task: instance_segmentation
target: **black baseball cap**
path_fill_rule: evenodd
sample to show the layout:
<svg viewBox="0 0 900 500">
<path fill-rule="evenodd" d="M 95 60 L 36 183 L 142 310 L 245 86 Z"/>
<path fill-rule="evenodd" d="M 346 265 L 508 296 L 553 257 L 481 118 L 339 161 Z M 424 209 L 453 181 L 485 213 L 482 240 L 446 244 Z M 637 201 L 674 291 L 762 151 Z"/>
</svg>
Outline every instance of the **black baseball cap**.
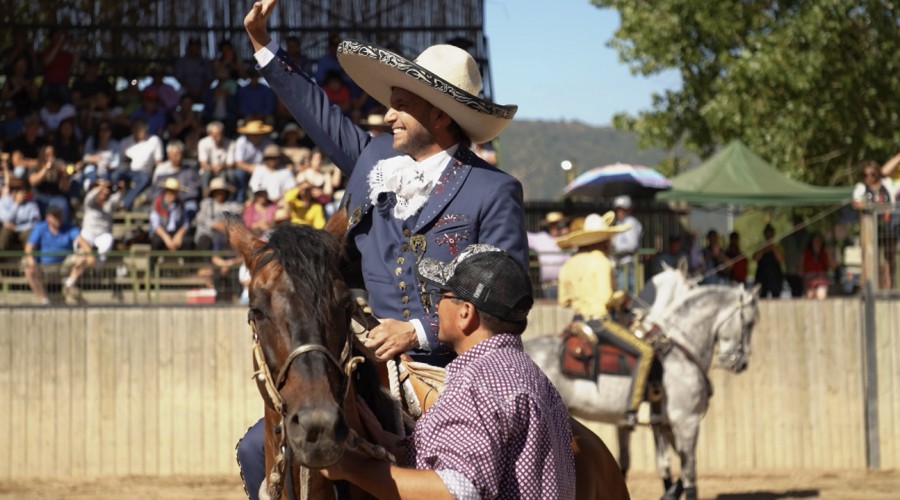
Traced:
<svg viewBox="0 0 900 500">
<path fill-rule="evenodd" d="M 432 258 L 423 258 L 418 265 L 419 276 L 422 280 L 441 289 L 450 291 L 457 297 L 473 304 L 477 309 L 504 321 L 516 322 L 525 321 L 533 304 L 530 279 L 522 266 L 504 251 L 490 245 L 475 244 L 467 247 L 449 263 L 444 263 Z"/>
</svg>

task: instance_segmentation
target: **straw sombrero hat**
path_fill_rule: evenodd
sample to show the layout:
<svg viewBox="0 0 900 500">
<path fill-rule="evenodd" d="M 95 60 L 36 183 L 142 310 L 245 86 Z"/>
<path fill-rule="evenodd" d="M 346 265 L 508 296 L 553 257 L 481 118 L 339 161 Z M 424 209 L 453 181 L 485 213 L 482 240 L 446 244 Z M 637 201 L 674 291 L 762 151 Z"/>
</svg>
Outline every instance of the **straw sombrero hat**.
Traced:
<svg viewBox="0 0 900 500">
<path fill-rule="evenodd" d="M 268 134 L 273 130 L 273 127 L 267 124 L 260 120 L 252 120 L 247 122 L 241 127 L 240 126 L 237 130 L 238 133 L 247 135 Z"/>
<path fill-rule="evenodd" d="M 213 193 L 215 191 L 225 191 L 229 193 L 236 191 L 226 180 L 220 177 L 216 177 L 218 178 L 214 178 L 210 181 L 208 189 L 209 193 Z"/>
<path fill-rule="evenodd" d="M 165 179 L 161 185 L 162 190 L 169 190 L 177 192 L 184 191 L 178 179 L 173 177 L 170 177 Z"/>
<path fill-rule="evenodd" d="M 619 225 L 612 225 L 615 218 L 614 212 L 610 211 L 601 216 L 598 214 L 591 214 L 584 218 L 583 226 L 579 229 L 574 230 L 570 233 L 557 239 L 557 243 L 560 248 L 580 247 L 595 244 L 608 240 L 614 235 L 629 229 L 629 225 L 625 224 Z"/>
<path fill-rule="evenodd" d="M 359 124 L 365 126 L 372 127 L 387 128 L 391 127 L 384 121 L 384 114 L 380 113 L 371 113 L 365 118 L 359 120 Z"/>
<path fill-rule="evenodd" d="M 338 60 L 350 78 L 369 95 L 385 106 L 390 107 L 390 98 L 393 87 L 402 88 L 426 100 L 449 115 L 462 129 L 474 143 L 488 142 L 497 136 L 511 121 L 517 110 L 516 105 L 498 105 L 480 97 L 482 79 L 476 62 L 468 52 L 452 45 L 435 45 L 426 49 L 413 61 L 388 50 L 356 41 L 343 41 L 338 47 Z"/>
</svg>

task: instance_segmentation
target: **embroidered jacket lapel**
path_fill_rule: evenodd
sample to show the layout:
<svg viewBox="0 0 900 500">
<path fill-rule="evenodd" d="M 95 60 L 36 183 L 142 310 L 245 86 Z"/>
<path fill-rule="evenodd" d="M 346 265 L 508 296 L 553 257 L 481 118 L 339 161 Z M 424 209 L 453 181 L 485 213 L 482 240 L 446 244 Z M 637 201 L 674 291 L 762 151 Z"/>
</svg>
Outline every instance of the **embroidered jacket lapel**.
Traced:
<svg viewBox="0 0 900 500">
<path fill-rule="evenodd" d="M 444 170 L 438 182 L 433 189 L 427 201 L 419 213 L 413 232 L 418 232 L 426 225 L 435 219 L 455 196 L 464 182 L 472 168 L 471 161 L 473 152 L 467 148 L 460 147 Z"/>
</svg>

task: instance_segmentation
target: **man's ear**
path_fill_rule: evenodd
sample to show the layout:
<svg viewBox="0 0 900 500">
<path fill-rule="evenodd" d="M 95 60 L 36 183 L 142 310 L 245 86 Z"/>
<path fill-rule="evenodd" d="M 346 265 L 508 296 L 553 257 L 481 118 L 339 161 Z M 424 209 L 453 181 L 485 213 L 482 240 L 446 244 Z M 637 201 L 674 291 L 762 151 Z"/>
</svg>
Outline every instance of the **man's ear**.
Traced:
<svg viewBox="0 0 900 500">
<path fill-rule="evenodd" d="M 475 331 L 479 326 L 480 322 L 480 318 L 473 304 L 467 302 L 461 301 L 457 310 L 457 319 L 460 330 L 467 335 L 468 335 Z"/>
</svg>

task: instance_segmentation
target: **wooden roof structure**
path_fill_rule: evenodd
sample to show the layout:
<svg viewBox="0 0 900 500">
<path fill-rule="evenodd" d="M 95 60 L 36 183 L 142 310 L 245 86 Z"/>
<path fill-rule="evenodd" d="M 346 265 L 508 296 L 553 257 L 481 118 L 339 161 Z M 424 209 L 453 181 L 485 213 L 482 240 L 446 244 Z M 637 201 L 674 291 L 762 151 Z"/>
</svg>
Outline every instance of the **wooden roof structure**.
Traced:
<svg viewBox="0 0 900 500">
<path fill-rule="evenodd" d="M 0 14 L 0 43 L 6 46 L 11 29 L 25 29 L 37 47 L 43 46 L 51 31 L 58 28 L 68 31 L 82 56 L 95 58 L 105 63 L 110 73 L 126 76 L 143 75 L 152 64 L 167 64 L 182 54 L 190 38 L 200 38 L 204 56 L 214 58 L 221 40 L 230 39 L 239 57 L 252 61 L 252 50 L 241 23 L 250 4 L 247 0 L 32 0 L 27 2 L 14 2 Z M 484 92 L 489 98 L 492 94 L 487 39 L 484 33 L 484 0 L 281 0 L 268 26 L 282 42 L 290 35 L 297 35 L 301 41 L 301 50 L 312 60 L 318 59 L 327 49 L 329 34 L 337 34 L 345 39 L 357 39 L 392 49 L 408 57 L 414 57 L 429 45 L 462 39 L 481 66 L 485 81 Z"/>
</svg>

